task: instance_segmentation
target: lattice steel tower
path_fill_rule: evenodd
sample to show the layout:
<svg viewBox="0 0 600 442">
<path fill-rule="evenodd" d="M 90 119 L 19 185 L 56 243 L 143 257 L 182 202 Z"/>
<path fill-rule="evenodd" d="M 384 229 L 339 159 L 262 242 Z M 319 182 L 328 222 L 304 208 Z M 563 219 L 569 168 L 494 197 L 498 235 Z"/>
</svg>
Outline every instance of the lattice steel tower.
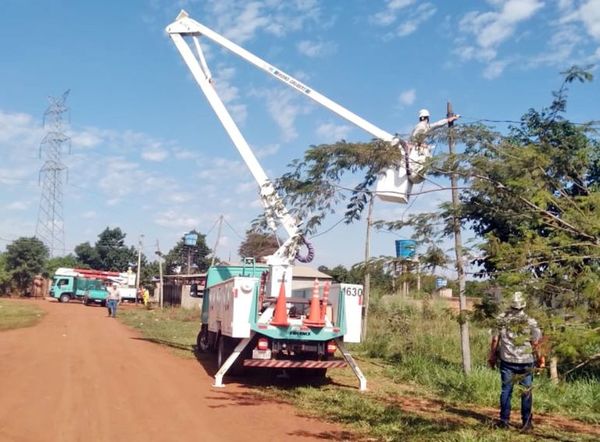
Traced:
<svg viewBox="0 0 600 442">
<path fill-rule="evenodd" d="M 70 91 L 68 89 L 61 97 L 49 97 L 50 104 L 44 114 L 44 127 L 47 131 L 40 144 L 39 155 L 45 159 L 39 173 L 39 181 L 42 189 L 35 236 L 45 243 L 49 250 L 51 256 L 64 255 L 65 251 L 65 239 L 63 213 L 63 184 L 66 180 L 67 167 L 63 164 L 61 159 L 63 151 L 70 151 L 70 137 L 65 134 L 65 128 L 64 119 L 69 110 L 65 103 Z"/>
</svg>

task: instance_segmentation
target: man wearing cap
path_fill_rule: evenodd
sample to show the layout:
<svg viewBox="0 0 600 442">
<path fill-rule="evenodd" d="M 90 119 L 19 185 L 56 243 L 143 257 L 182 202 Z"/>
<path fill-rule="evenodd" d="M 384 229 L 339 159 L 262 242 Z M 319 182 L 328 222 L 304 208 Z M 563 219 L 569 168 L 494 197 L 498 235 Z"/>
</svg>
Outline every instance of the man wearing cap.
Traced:
<svg viewBox="0 0 600 442">
<path fill-rule="evenodd" d="M 118 289 L 118 284 L 114 283 L 108 288 L 107 305 L 109 312 L 109 316 L 115 318 L 116 314 L 117 306 L 120 300 L 120 295 Z"/>
<path fill-rule="evenodd" d="M 491 368 L 495 368 L 499 359 L 499 365 L 502 385 L 500 400 L 500 417 L 499 428 L 509 428 L 511 408 L 511 398 L 514 384 L 518 382 L 523 388 L 521 395 L 521 406 L 522 430 L 532 430 L 532 387 L 534 364 L 543 367 L 544 361 L 537 351 L 542 334 L 535 319 L 529 317 L 524 311 L 526 303 L 522 292 L 514 292 L 509 309 L 498 317 L 496 328 L 493 332 L 488 362 Z"/>
</svg>

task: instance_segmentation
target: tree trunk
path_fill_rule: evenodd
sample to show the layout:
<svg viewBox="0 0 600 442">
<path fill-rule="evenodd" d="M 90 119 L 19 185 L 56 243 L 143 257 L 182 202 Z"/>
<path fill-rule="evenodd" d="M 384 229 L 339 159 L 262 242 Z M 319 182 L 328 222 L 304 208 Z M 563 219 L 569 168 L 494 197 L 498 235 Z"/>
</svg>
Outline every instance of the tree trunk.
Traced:
<svg viewBox="0 0 600 442">
<path fill-rule="evenodd" d="M 558 369 L 558 359 L 556 356 L 552 356 L 550 360 L 550 374 L 551 382 L 555 384 L 559 384 Z"/>
</svg>

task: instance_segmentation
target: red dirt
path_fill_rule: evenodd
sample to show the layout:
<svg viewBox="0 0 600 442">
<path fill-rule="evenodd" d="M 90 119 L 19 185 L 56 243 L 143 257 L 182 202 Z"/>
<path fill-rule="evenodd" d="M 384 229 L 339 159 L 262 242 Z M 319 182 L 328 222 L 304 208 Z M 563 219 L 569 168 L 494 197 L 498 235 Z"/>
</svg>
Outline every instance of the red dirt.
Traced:
<svg viewBox="0 0 600 442">
<path fill-rule="evenodd" d="M 106 315 L 106 308 L 85 307 L 77 303 L 62 304 L 52 301 L 26 301 L 41 306 L 47 313 L 42 322 L 33 327 L 0 332 L 0 440 L 17 442 L 72 441 L 144 441 L 238 441 L 347 440 L 352 436 L 335 425 L 298 416 L 292 406 L 263 399 L 257 399 L 250 389 L 228 384 L 223 390 L 211 387 L 213 380 L 197 361 L 178 358 L 162 347 L 139 339 L 139 334 Z"/>
</svg>

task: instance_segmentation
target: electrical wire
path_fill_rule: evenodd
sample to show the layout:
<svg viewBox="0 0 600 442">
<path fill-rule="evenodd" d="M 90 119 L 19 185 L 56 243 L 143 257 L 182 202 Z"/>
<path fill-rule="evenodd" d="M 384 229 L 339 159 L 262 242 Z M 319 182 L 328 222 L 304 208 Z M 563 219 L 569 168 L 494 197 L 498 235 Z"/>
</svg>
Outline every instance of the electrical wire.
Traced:
<svg viewBox="0 0 600 442">
<path fill-rule="evenodd" d="M 224 223 L 228 226 L 231 230 L 239 239 L 244 240 L 245 238 L 237 232 L 225 218 L 223 218 Z"/>
</svg>

